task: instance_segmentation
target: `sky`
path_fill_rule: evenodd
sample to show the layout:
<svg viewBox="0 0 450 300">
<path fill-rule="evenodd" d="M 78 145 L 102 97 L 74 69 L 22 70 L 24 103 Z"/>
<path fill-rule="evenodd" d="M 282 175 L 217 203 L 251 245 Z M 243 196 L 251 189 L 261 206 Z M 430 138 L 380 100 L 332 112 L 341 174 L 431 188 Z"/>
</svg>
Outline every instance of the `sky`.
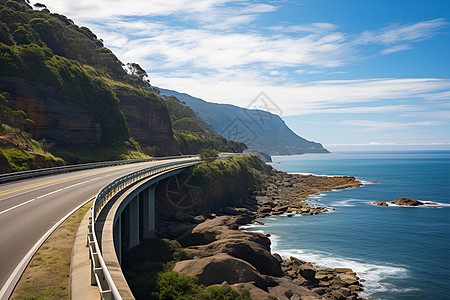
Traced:
<svg viewBox="0 0 450 300">
<path fill-rule="evenodd" d="M 303 0 L 298 1 L 178 0 L 80 0 L 74 1 L 46 0 L 42 2 L 53 12 L 64 14 L 81 26 L 88 26 L 124 63 L 135 62 L 146 70 L 152 85 L 185 93 L 212 102 L 233 104 L 243 107 L 251 107 L 262 91 L 270 100 L 266 109 L 280 115 L 291 129 L 304 138 L 322 143 L 330 151 L 360 150 L 450 149 L 450 0 Z"/>
</svg>

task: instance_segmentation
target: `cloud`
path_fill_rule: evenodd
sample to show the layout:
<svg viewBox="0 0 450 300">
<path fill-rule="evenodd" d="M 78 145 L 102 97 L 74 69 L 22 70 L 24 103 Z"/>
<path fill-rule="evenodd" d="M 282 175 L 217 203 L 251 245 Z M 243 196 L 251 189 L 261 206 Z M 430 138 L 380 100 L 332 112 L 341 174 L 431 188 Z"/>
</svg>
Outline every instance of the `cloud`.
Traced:
<svg viewBox="0 0 450 300">
<path fill-rule="evenodd" d="M 450 23 L 442 18 L 438 18 L 438 19 L 403 25 L 398 24 L 389 26 L 379 30 L 371 31 L 365 31 L 357 38 L 352 42 L 356 45 L 361 44 L 365 45 L 372 44 L 378 44 L 387 47 L 380 52 L 381 55 L 385 55 L 397 52 L 408 50 L 412 48 L 411 44 L 414 43 L 429 39 L 439 34 L 441 30 L 449 25 Z"/>
<path fill-rule="evenodd" d="M 381 51 L 381 55 L 385 55 L 397 52 L 404 51 L 408 50 L 412 48 L 410 45 L 397 45 L 385 49 Z"/>
<path fill-rule="evenodd" d="M 338 123 L 344 125 L 348 125 L 360 127 L 364 127 L 363 131 L 375 131 L 380 130 L 384 131 L 389 130 L 397 130 L 406 129 L 411 127 L 434 126 L 438 126 L 443 125 L 443 122 L 435 121 L 411 122 L 410 123 L 394 122 L 375 121 L 369 120 L 346 120 Z"/>
<path fill-rule="evenodd" d="M 438 34 L 441 29 L 448 26 L 450 24 L 444 19 L 441 18 L 432 20 L 420 22 L 413 24 L 401 25 L 397 24 L 375 31 L 365 31 L 354 41 L 357 43 L 364 43 L 362 44 L 376 43 L 388 45 L 399 43 L 405 43 L 422 41 L 430 38 Z"/>
<path fill-rule="evenodd" d="M 206 100 L 221 103 L 231 103 L 244 107 L 263 90 L 284 111 L 284 115 L 302 115 L 322 113 L 381 113 L 414 111 L 418 110 L 415 105 L 402 104 L 405 100 L 418 100 L 425 93 L 450 88 L 450 80 L 446 79 L 422 78 L 414 78 L 392 79 L 388 78 L 348 80 L 318 81 L 300 84 L 285 81 L 275 85 L 270 74 L 260 75 L 257 70 L 245 69 L 240 69 L 214 74 L 181 74 L 169 77 L 165 74 L 152 73 L 150 75 L 156 85 L 169 88 L 176 89 L 181 92 L 186 92 Z M 371 103 L 370 106 L 353 106 L 360 103 Z M 382 100 L 391 101 L 390 105 L 381 104 Z M 398 100 L 401 104 L 395 104 Z"/>
<path fill-rule="evenodd" d="M 416 118 L 426 118 L 433 119 L 450 120 L 450 110 L 441 110 L 437 111 L 430 111 L 414 112 L 410 112 L 398 115 L 401 117 Z"/>
<path fill-rule="evenodd" d="M 435 146 L 450 145 L 450 141 L 446 141 L 448 142 L 412 142 L 404 143 L 382 142 L 378 142 L 356 143 L 351 143 L 329 144 L 324 144 L 325 147 L 345 147 L 349 146 L 354 147 L 363 146 L 361 147 L 370 146 Z"/>
</svg>

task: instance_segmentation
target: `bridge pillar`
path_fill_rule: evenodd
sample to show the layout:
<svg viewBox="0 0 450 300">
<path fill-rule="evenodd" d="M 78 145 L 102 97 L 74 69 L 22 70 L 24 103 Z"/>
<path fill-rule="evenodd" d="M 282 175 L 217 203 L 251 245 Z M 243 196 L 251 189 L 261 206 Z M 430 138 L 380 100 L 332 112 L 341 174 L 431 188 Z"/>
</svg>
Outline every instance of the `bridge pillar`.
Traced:
<svg viewBox="0 0 450 300">
<path fill-rule="evenodd" d="M 143 191 L 144 195 L 143 202 L 143 238 L 150 238 L 155 237 L 155 231 L 156 227 L 155 220 L 156 216 L 155 215 L 155 191 L 157 183 Z"/>
<path fill-rule="evenodd" d="M 129 204 L 129 227 L 128 225 L 129 233 L 129 239 L 128 250 L 140 244 L 139 231 L 139 196 L 136 196 Z"/>
<path fill-rule="evenodd" d="M 114 240 L 115 251 L 117 255 L 118 260 L 120 265 L 122 264 L 122 227 L 121 216 L 119 216 L 115 225 L 114 226 L 113 230 Z"/>
</svg>

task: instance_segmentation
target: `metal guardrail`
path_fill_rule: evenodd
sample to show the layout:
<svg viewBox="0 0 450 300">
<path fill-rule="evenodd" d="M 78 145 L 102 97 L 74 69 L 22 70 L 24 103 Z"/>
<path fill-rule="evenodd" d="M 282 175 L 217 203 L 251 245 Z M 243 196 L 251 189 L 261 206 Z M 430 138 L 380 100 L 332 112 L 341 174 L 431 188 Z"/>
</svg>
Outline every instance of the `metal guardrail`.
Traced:
<svg viewBox="0 0 450 300">
<path fill-rule="evenodd" d="M 122 299 L 122 298 L 110 274 L 102 256 L 95 231 L 95 222 L 102 208 L 119 192 L 140 180 L 164 171 L 171 169 L 190 166 L 200 163 L 203 160 L 197 159 L 193 159 L 180 162 L 171 162 L 137 171 L 119 178 L 115 180 L 100 190 L 95 199 L 92 209 L 89 226 L 87 242 L 88 244 L 91 261 L 91 284 L 96 284 L 100 290 L 101 298 L 106 300 L 115 299 Z"/>
<path fill-rule="evenodd" d="M 184 158 L 194 157 L 198 155 L 186 155 L 184 156 L 177 156 L 159 157 L 144 159 L 123 160 L 115 161 L 110 161 L 94 163 L 90 163 L 73 165 L 48 168 L 26 171 L 10 173 L 0 174 L 0 183 L 19 180 L 24 179 L 35 177 L 58 174 L 63 173 L 75 171 L 91 169 L 103 167 L 120 165 L 129 164 L 162 160 L 177 158 Z"/>
</svg>

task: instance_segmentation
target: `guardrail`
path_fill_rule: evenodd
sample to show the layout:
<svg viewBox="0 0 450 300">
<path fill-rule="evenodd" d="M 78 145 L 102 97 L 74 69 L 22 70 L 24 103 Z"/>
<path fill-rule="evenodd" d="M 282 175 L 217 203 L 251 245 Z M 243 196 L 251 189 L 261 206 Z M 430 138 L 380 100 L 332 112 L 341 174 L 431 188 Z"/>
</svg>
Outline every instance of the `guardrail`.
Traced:
<svg viewBox="0 0 450 300">
<path fill-rule="evenodd" d="M 91 169 L 103 167 L 120 165 L 162 160 L 186 157 L 184 158 L 194 157 L 198 155 L 186 155 L 184 156 L 175 156 L 159 157 L 144 159 L 124 160 L 114 161 L 110 161 L 94 163 L 90 163 L 73 165 L 48 168 L 26 171 L 10 173 L 0 174 L 0 183 L 42 176 L 70 172 L 74 171 Z"/>
<path fill-rule="evenodd" d="M 137 171 L 119 178 L 115 180 L 100 190 L 95 199 L 92 209 L 88 231 L 88 241 L 87 239 L 91 261 L 91 284 L 97 284 L 100 290 L 101 298 L 106 300 L 113 299 L 122 299 L 118 290 L 110 274 L 102 256 L 95 231 L 95 222 L 102 208 L 119 192 L 136 182 L 155 174 L 172 169 L 191 166 L 200 163 L 201 159 L 194 159 L 178 162 L 171 162 Z"/>
</svg>

